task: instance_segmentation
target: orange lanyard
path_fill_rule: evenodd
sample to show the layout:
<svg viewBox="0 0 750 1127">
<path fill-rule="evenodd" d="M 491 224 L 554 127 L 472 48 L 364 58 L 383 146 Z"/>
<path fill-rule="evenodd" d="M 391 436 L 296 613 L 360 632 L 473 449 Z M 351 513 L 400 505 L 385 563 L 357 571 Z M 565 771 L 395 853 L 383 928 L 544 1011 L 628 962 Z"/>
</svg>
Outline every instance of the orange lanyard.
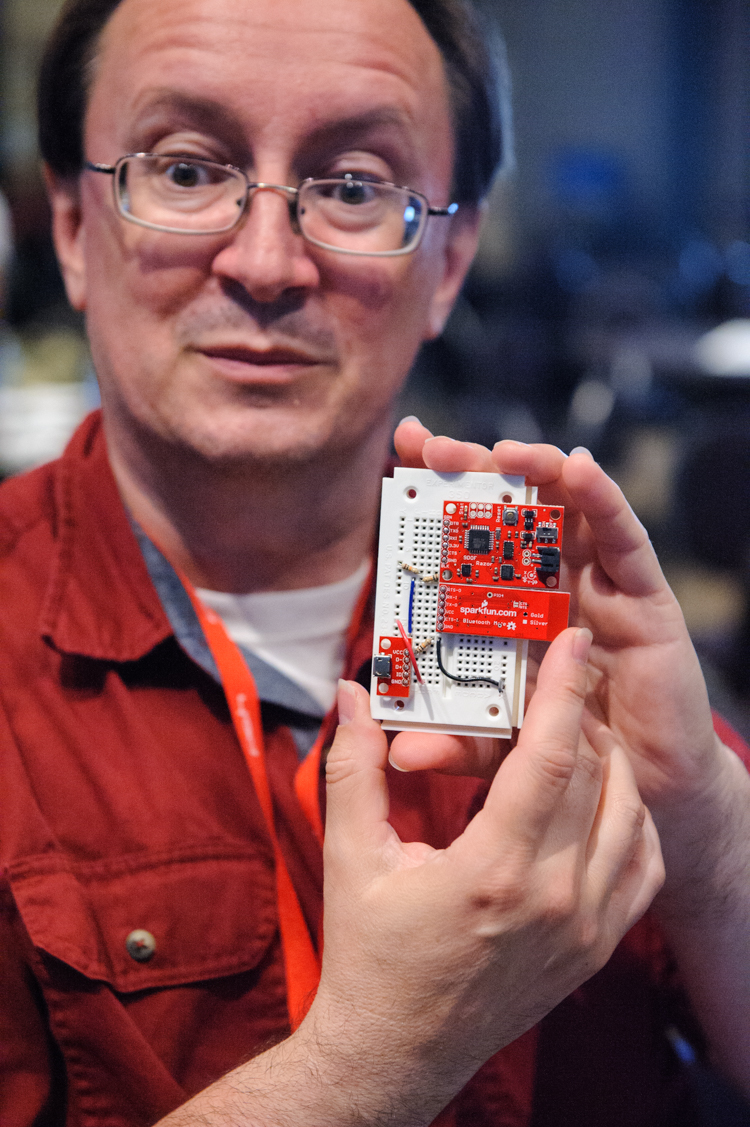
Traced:
<svg viewBox="0 0 750 1127">
<path fill-rule="evenodd" d="M 259 699 L 254 679 L 238 647 L 230 637 L 220 617 L 202 602 L 187 578 L 175 569 L 190 599 L 219 672 L 236 733 L 246 761 L 264 818 L 273 849 L 278 917 L 286 982 L 288 1010 L 291 1028 L 296 1029 L 304 1017 L 315 995 L 320 975 L 320 958 L 314 946 L 278 840 L 273 815 L 273 803 L 268 779 Z M 332 729 L 333 709 L 323 721 L 318 738 L 296 773 L 294 783 L 296 795 L 305 816 L 321 846 L 323 841 L 323 827 L 319 799 L 320 764 L 324 740 Z M 347 652 L 359 631 L 369 591 L 369 581 L 364 584 L 347 634 Z"/>
</svg>

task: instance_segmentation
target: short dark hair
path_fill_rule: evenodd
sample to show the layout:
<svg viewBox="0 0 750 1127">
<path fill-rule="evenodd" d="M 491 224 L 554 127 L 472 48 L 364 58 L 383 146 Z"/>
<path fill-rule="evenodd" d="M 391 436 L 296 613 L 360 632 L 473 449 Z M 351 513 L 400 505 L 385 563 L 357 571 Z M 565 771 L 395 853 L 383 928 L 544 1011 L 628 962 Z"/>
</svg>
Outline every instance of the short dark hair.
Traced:
<svg viewBox="0 0 750 1127">
<path fill-rule="evenodd" d="M 488 36 L 469 0 L 409 0 L 441 52 L 451 93 L 456 146 L 453 194 L 458 203 L 478 203 L 487 193 L 503 156 L 504 63 L 487 48 Z M 42 156 L 53 172 L 63 177 L 77 176 L 84 166 L 83 125 L 99 36 L 120 0 L 66 0 L 43 56 L 38 87 L 39 144 Z"/>
</svg>

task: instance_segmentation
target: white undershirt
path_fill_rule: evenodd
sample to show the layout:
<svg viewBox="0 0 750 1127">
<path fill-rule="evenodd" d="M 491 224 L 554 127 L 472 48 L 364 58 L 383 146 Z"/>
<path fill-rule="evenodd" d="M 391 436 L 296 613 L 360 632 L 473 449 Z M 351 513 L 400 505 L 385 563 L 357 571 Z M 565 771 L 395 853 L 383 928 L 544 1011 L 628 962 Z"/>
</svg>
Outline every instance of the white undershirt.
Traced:
<svg viewBox="0 0 750 1127">
<path fill-rule="evenodd" d="M 296 590 L 263 592 L 242 595 L 198 588 L 197 592 L 202 601 L 219 615 L 233 641 L 251 651 L 304 689 L 327 711 L 334 702 L 337 682 L 343 671 L 347 631 L 360 591 L 369 571 L 369 560 L 365 560 L 354 574 L 343 581 L 323 586 Z"/>
</svg>

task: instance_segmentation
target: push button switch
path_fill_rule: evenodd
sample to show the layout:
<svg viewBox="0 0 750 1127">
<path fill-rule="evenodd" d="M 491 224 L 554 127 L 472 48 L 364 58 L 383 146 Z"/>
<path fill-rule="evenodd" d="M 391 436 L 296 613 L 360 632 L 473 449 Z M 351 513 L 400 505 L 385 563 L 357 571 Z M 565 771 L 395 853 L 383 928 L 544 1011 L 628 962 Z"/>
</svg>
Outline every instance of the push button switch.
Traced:
<svg viewBox="0 0 750 1127">
<path fill-rule="evenodd" d="M 135 929 L 129 933 L 125 941 L 125 945 L 129 955 L 137 962 L 145 962 L 151 959 L 156 950 L 156 941 L 153 935 L 149 931 L 142 929 Z"/>
</svg>

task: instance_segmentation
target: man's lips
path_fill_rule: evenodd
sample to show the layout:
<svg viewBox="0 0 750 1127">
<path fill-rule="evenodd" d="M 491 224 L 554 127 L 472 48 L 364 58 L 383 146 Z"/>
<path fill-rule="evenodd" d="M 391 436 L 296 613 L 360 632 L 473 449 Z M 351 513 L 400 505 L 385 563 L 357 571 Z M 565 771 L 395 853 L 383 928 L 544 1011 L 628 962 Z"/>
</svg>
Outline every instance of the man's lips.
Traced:
<svg viewBox="0 0 750 1127">
<path fill-rule="evenodd" d="M 256 348 L 239 346 L 217 346 L 199 347 L 195 350 L 212 359 L 225 360 L 257 366 L 311 365 L 330 362 L 330 358 L 317 355 L 306 351 L 284 347 Z"/>
<path fill-rule="evenodd" d="M 217 364 L 226 375 L 242 380 L 275 379 L 292 374 L 290 370 L 330 364 L 334 362 L 332 357 L 311 351 L 283 346 L 257 347 L 234 345 L 225 345 L 195 346 L 194 351 Z"/>
</svg>

